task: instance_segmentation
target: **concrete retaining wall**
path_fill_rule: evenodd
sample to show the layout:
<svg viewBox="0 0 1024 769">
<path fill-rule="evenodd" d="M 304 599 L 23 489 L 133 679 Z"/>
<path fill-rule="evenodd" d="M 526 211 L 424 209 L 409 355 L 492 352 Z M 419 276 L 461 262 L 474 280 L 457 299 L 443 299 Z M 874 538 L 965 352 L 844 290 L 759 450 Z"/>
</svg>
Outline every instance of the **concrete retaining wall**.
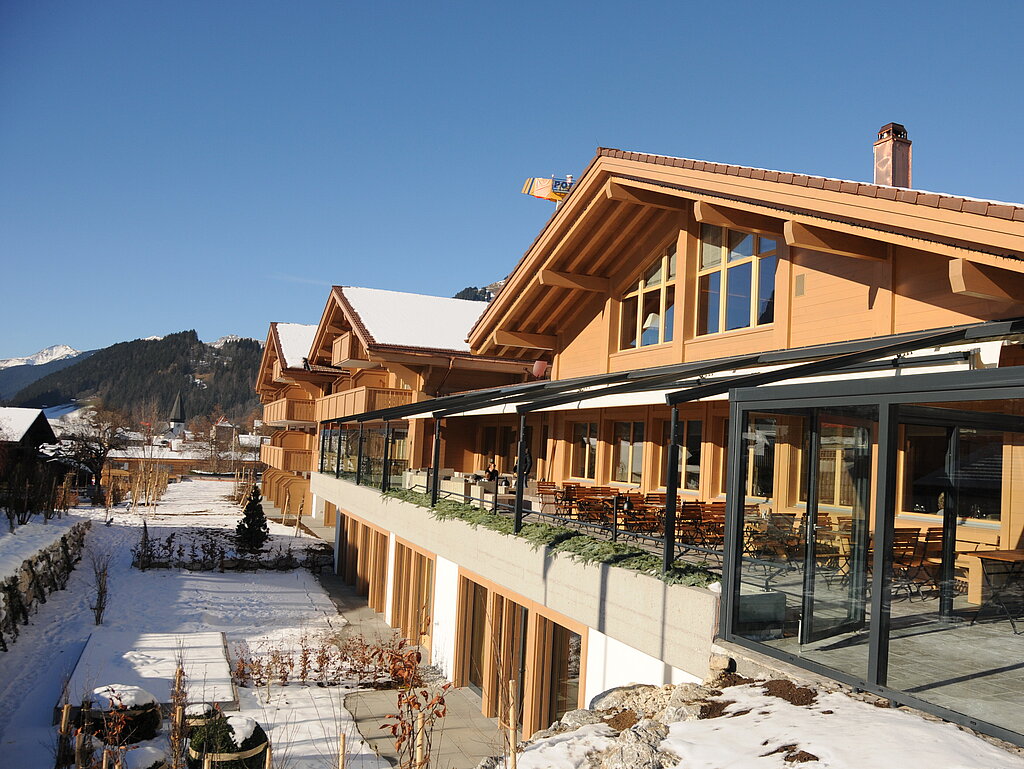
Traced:
<svg viewBox="0 0 1024 769">
<path fill-rule="evenodd" d="M 85 519 L 72 526 L 57 540 L 25 559 L 15 575 L 7 578 L 0 585 L 0 649 L 6 650 L 8 644 L 17 638 L 19 624 L 27 624 L 29 615 L 35 611 L 39 604 L 44 603 L 48 595 L 65 587 L 72 572 L 81 557 L 86 534 L 92 522 Z"/>
<path fill-rule="evenodd" d="M 717 627 L 718 594 L 702 588 L 666 584 L 655 578 L 615 566 L 581 564 L 564 555 L 536 548 L 524 540 L 481 528 L 475 529 L 459 520 L 437 521 L 428 510 L 330 476 L 313 473 L 312 490 L 353 515 L 393 533 L 445 559 L 566 616 L 646 656 L 698 678 L 708 676 L 711 648 Z"/>
</svg>

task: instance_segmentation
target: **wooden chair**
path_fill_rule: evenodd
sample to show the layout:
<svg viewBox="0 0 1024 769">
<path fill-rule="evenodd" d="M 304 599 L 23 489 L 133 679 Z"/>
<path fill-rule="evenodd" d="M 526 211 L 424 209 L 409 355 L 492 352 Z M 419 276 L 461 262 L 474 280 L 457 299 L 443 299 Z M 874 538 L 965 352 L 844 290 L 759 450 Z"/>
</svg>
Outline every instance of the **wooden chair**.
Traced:
<svg viewBox="0 0 1024 769">
<path fill-rule="evenodd" d="M 559 490 L 554 482 L 537 481 L 537 493 L 540 498 L 541 504 L 541 513 L 548 512 L 548 507 L 557 512 L 558 507 L 558 500 Z"/>
</svg>

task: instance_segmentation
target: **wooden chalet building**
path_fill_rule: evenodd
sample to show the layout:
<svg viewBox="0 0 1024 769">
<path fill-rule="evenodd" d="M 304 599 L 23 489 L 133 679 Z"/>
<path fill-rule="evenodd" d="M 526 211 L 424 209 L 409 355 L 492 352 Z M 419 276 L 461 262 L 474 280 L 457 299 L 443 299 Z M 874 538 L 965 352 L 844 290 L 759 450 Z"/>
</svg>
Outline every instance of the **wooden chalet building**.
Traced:
<svg viewBox="0 0 1024 769">
<path fill-rule="evenodd" d="M 335 525 L 334 504 L 309 493 L 309 472 L 318 467 L 352 479 L 359 475 L 380 484 L 386 453 L 388 470 L 400 485 L 405 468 L 429 463 L 430 437 L 417 434 L 422 422 L 392 428 L 381 421 L 366 421 L 359 427 L 346 428 L 342 421 L 354 414 L 407 404 L 456 392 L 521 382 L 528 377 L 529 366 L 523 362 L 470 354 L 465 338 L 486 303 L 358 287 L 336 286 L 331 289 L 319 325 L 272 324 L 256 387 L 265 403 L 264 423 L 281 428 L 263 448 L 263 458 L 269 468 L 263 480 L 264 494 L 280 509 L 290 497 L 290 515 L 295 515 L 300 497 L 306 511 L 327 527 Z M 320 425 L 321 444 L 314 465 L 315 425 Z M 356 463 L 360 445 L 364 462 Z M 410 453 L 410 445 L 420 446 L 418 453 Z"/>
<path fill-rule="evenodd" d="M 312 514 L 312 499 L 309 488 L 309 478 L 313 465 L 316 426 L 315 415 L 315 397 L 320 391 L 318 384 L 320 378 L 309 370 L 305 359 L 317 326 L 309 324 L 271 322 L 258 371 L 256 389 L 264 408 L 263 423 L 276 429 L 269 442 L 260 446 L 260 458 L 266 466 L 262 478 L 263 496 L 286 515 Z"/>
<path fill-rule="evenodd" d="M 902 125 L 888 124 L 878 133 L 872 184 L 601 148 L 470 332 L 465 356 L 538 373 L 546 362 L 550 378 L 482 389 L 483 382 L 434 389 L 439 398 L 389 405 L 364 400 L 337 413 L 318 407 L 320 461 L 310 486 L 319 503 L 336 510 L 340 568 L 394 624 L 420 639 L 455 684 L 479 688 L 484 712 L 496 714 L 509 681 L 517 681 L 524 732 L 530 733 L 613 685 L 701 679 L 708 674 L 713 653 L 728 654 L 741 666 L 783 661 L 1024 745 L 1024 637 L 1016 634 L 1024 568 L 1024 336 L 1024 206 L 911 189 L 910 142 Z M 505 508 L 516 525 L 539 520 L 644 545 L 671 570 L 681 561 L 702 562 L 721 572 L 721 591 L 675 585 L 619 568 L 588 566 L 537 551 L 521 540 L 431 517 L 420 508 L 380 494 L 401 475 L 390 466 L 399 453 L 376 450 L 380 472 L 352 472 L 365 458 L 370 424 L 406 436 L 401 461 L 404 482 L 445 496 L 444 477 L 470 482 L 493 459 L 504 473 L 524 466 Z M 371 359 L 358 324 L 334 325 L 348 304 L 335 288 L 314 342 L 310 363 L 344 365 Z M 337 449 L 341 434 L 364 436 L 351 462 Z"/>
</svg>

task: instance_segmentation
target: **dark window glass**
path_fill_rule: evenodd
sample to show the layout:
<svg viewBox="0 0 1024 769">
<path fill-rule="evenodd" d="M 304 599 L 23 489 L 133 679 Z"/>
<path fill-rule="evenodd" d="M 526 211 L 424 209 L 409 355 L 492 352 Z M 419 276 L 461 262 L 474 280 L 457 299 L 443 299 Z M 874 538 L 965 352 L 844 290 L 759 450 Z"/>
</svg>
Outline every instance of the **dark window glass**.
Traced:
<svg viewBox="0 0 1024 769">
<path fill-rule="evenodd" d="M 748 327 L 750 323 L 752 262 L 746 262 L 727 269 L 726 330 L 731 330 Z"/>
</svg>

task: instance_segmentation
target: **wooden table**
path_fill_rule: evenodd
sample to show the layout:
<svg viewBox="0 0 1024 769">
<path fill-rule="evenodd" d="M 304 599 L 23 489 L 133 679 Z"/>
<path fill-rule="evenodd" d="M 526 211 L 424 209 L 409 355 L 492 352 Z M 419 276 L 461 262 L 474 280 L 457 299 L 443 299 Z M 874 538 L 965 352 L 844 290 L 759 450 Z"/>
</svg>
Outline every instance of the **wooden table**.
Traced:
<svg viewBox="0 0 1024 769">
<path fill-rule="evenodd" d="M 983 580 L 990 590 L 989 598 L 980 606 L 970 624 L 974 624 L 986 608 L 993 605 L 1004 613 L 1009 620 L 1014 634 L 1018 633 L 1014 617 L 1003 599 L 1008 589 L 1019 583 L 1024 573 L 1024 548 L 1015 550 L 1001 550 L 973 551 L 963 555 L 980 558 Z M 993 582 L 990 568 L 996 564 L 1003 564 L 1008 568 L 1003 572 L 1005 579 L 1001 585 L 997 585 Z"/>
</svg>

